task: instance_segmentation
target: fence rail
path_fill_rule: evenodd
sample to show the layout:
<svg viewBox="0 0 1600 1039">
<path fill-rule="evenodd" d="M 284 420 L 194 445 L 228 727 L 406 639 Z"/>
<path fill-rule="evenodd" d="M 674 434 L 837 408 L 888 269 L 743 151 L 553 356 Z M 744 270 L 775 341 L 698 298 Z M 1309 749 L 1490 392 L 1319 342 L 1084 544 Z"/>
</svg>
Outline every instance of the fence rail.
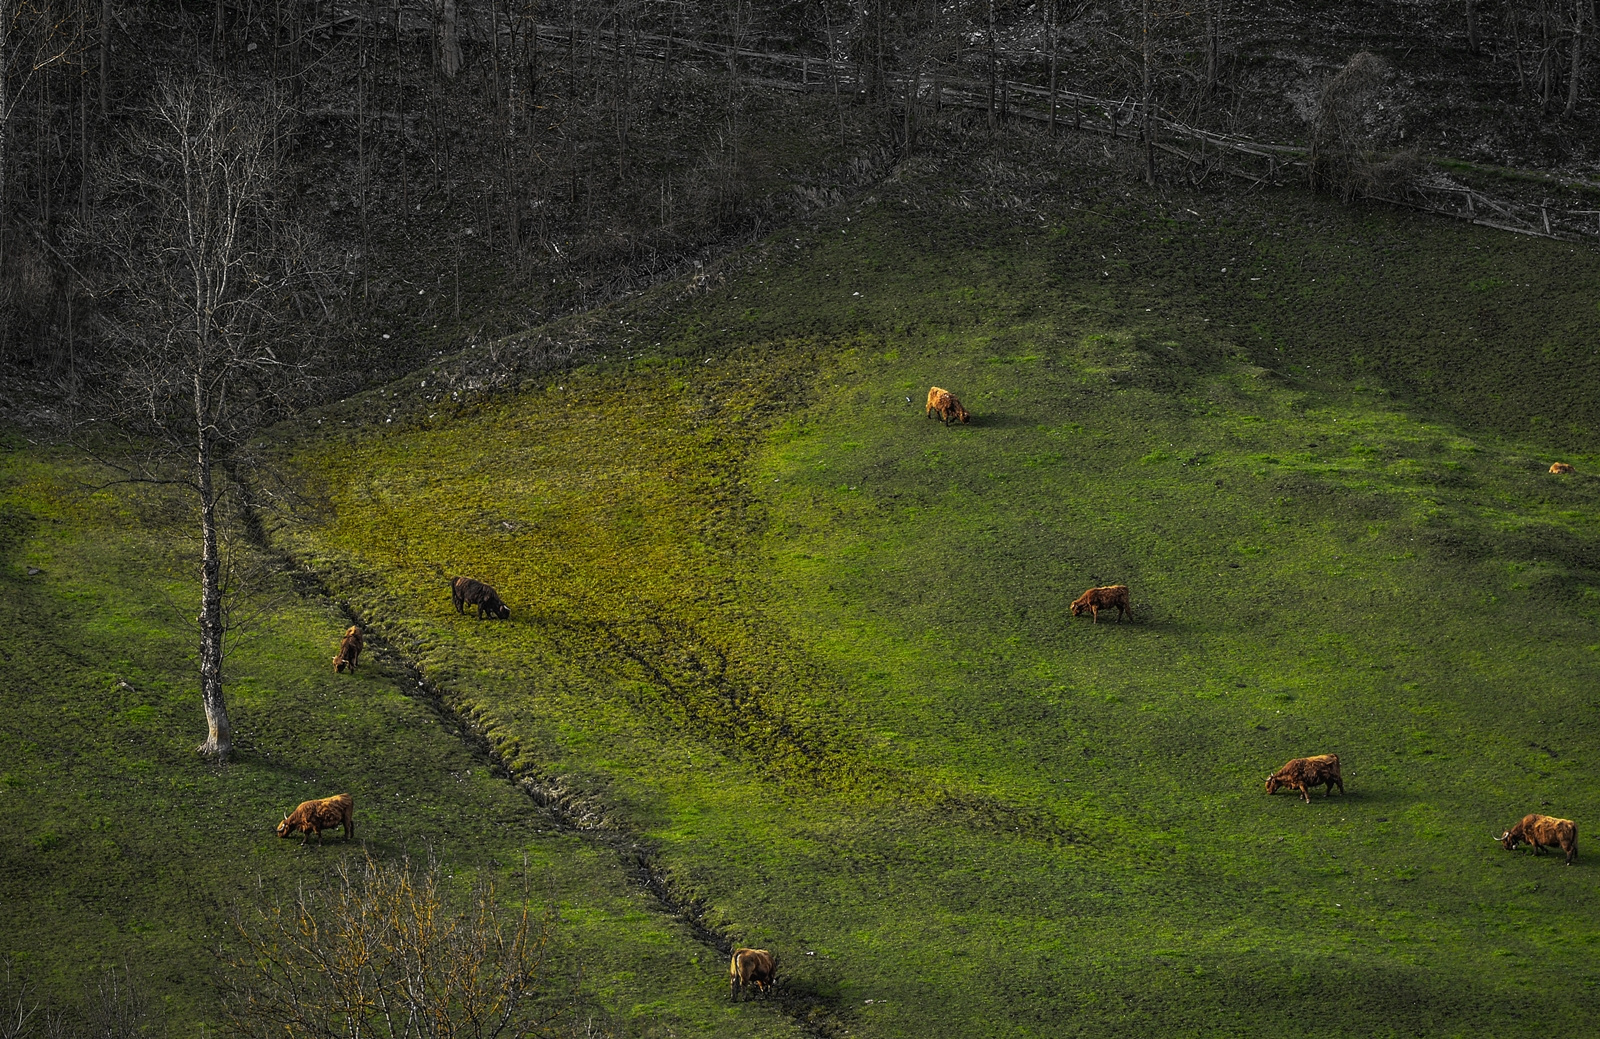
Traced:
<svg viewBox="0 0 1600 1039">
<path fill-rule="evenodd" d="M 968 78 L 921 74 L 910 84 L 905 73 L 885 73 L 886 84 L 903 98 L 910 89 L 920 103 L 973 109 L 999 106 L 1006 117 L 1047 123 L 1059 129 L 1123 139 L 1136 138 L 1144 121 L 1139 100 L 1129 97 L 1119 99 L 1003 78 L 995 81 L 992 101 L 988 82 Z M 620 60 L 624 48 L 635 57 L 664 62 L 690 51 L 730 63 L 748 63 L 752 85 L 775 89 L 836 93 L 854 97 L 866 87 L 858 67 L 850 61 L 734 47 L 691 37 L 641 33 L 624 35 L 614 30 L 584 30 L 575 35 L 570 27 L 542 25 L 536 27 L 537 40 L 559 48 L 597 41 L 610 48 L 612 60 Z M 1509 232 L 1561 240 L 1600 240 L 1600 210 L 1497 199 L 1455 180 L 1438 168 L 1406 184 L 1402 196 L 1365 194 L 1360 197 Z M 1197 181 L 1214 172 L 1264 185 L 1279 185 L 1308 176 L 1310 149 L 1301 145 L 1267 142 L 1190 125 L 1162 111 L 1149 113 L 1153 149 L 1184 161 Z"/>
</svg>

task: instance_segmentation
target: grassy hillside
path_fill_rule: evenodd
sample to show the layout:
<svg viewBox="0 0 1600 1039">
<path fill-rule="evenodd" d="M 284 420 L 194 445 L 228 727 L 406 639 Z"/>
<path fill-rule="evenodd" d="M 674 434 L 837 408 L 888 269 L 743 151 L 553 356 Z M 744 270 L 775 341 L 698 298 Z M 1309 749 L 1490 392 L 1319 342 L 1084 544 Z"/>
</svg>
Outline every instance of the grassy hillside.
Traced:
<svg viewBox="0 0 1600 1039">
<path fill-rule="evenodd" d="M 238 757 L 218 770 L 192 753 L 205 729 L 193 672 L 194 551 L 186 509 L 130 486 L 94 490 L 107 474 L 63 452 L 42 452 L 11 436 L 0 451 L 0 685 L 6 706 L 0 725 L 0 883 L 6 909 L 0 928 L 0 952 L 43 999 L 71 1008 L 107 967 L 129 968 L 172 1035 L 192 1035 L 217 1020 L 214 950 L 237 913 L 325 879 L 341 858 L 434 855 L 462 883 L 486 869 L 507 877 L 526 860 L 537 895 L 557 901 L 564 972 L 582 974 L 577 990 L 586 1017 L 637 1035 L 795 1033 L 770 1007 L 727 1007 L 723 961 L 643 895 L 611 851 L 560 827 L 490 769 L 428 704 L 406 694 L 416 681 L 394 660 L 369 652 L 356 676 L 332 674 L 329 661 L 347 619 L 331 603 L 297 597 L 284 577 L 268 575 L 247 601 L 261 620 L 234 648 L 228 666 Z M 322 848 L 276 839 L 272 827 L 298 801 L 339 791 L 355 796 L 357 841 L 329 837 Z"/>
<path fill-rule="evenodd" d="M 829 1000 L 852 1033 L 888 1036 L 1215 1034 L 1527 1034 L 1577 1026 L 1595 1013 L 1600 914 L 1588 865 L 1504 852 L 1488 840 L 1529 810 L 1593 820 L 1600 793 L 1588 767 L 1600 749 L 1593 676 L 1600 647 L 1596 512 L 1596 257 L 1560 245 L 1273 195 L 1245 215 L 1212 212 L 1204 198 L 1141 199 L 1061 181 L 957 188 L 932 175 L 907 178 L 824 223 L 779 236 L 712 295 L 616 311 L 584 330 L 610 359 L 485 403 L 453 405 L 413 382 L 350 403 L 294 455 L 310 505 L 273 531 L 484 728 L 512 767 L 590 798 L 656 850 L 682 897 L 704 900 L 710 923 L 782 954 L 789 992 Z M 1262 778 L 1291 755 L 1339 752 L 1349 793 L 1306 804 L 1262 793 Z M 1064 607 L 1085 586 L 1114 581 L 1132 586 L 1136 624 L 1074 622 Z M 509 624 L 454 615 L 444 579 L 460 572 L 494 583 L 514 609 Z M 978 417 L 947 429 L 921 414 L 930 383 L 955 390 Z M 1558 456 L 1579 468 L 1567 479 L 1544 472 Z"/>
<path fill-rule="evenodd" d="M 338 605 L 267 571 L 257 584 L 261 622 L 229 659 L 240 760 L 214 771 L 191 754 L 203 726 L 191 676 L 192 549 L 185 510 L 127 487 L 95 491 L 95 468 L 12 437 L 0 457 L 0 690 L 0 882 L 8 897 L 0 949 L 65 1001 L 104 963 L 145 966 L 178 1031 L 215 1019 L 208 949 L 236 906 L 318 880 L 342 855 L 436 851 L 460 877 L 530 859 L 562 906 L 563 942 L 596 1011 L 632 1034 L 1073 1035 L 1513 1035 L 1582 1030 L 1598 1005 L 1600 921 L 1586 837 L 1576 867 L 1488 841 L 1527 811 L 1598 818 L 1600 568 L 1596 256 L 1566 246 L 1273 194 L 1234 209 L 1207 195 L 1140 196 L 1067 163 L 1044 175 L 979 156 L 962 167 L 912 164 L 874 195 L 741 256 L 711 293 L 653 296 L 545 331 L 595 362 L 488 398 L 463 397 L 454 367 L 486 364 L 470 352 L 278 431 L 295 508 L 264 516 L 272 541 L 315 571 Z M 652 857 L 677 905 L 728 939 L 777 951 L 786 991 L 779 1005 L 727 1005 L 723 960 L 636 884 L 635 854 Z M 417 669 L 522 778 L 560 793 L 601 836 L 557 827 L 411 692 Z M 269 833 L 285 806 L 339 788 L 355 793 L 361 841 L 302 851 Z M 1291 755 L 1340 753 L 1348 793 L 1301 803 L 1260 783 Z M 455 614 L 445 579 L 464 572 L 495 584 L 514 611 L 508 623 Z M 1085 586 L 1129 583 L 1136 622 L 1072 620 L 1065 606 Z M 386 649 L 354 678 L 329 673 L 347 605 Z M 921 412 L 929 384 L 958 392 L 977 417 L 946 429 Z M 481 351 L 514 357 L 532 338 Z"/>
</svg>

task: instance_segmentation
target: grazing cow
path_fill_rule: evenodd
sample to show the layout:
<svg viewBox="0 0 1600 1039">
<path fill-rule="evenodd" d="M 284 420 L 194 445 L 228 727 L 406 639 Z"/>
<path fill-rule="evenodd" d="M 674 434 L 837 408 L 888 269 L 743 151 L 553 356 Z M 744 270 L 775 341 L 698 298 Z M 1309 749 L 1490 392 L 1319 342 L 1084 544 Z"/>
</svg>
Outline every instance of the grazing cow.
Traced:
<svg viewBox="0 0 1600 1039">
<path fill-rule="evenodd" d="M 354 834 L 353 811 L 353 800 L 347 792 L 330 797 L 302 802 L 292 813 L 288 813 L 276 828 L 278 838 L 285 838 L 297 831 L 303 834 L 302 845 L 308 842 L 311 835 L 315 833 L 320 846 L 322 830 L 343 825 L 345 838 L 349 839 Z"/>
<path fill-rule="evenodd" d="M 501 619 L 509 619 L 511 614 L 509 607 L 504 604 L 491 586 L 467 577 L 455 577 L 452 582 L 452 601 L 458 613 L 464 613 L 465 606 L 477 606 L 479 620 L 492 616 Z"/>
<path fill-rule="evenodd" d="M 776 958 L 765 949 L 736 948 L 730 962 L 730 982 L 732 998 L 737 1001 L 746 986 L 752 985 L 763 995 L 769 994 L 775 980 Z"/>
<path fill-rule="evenodd" d="M 1280 785 L 1299 790 L 1304 801 L 1309 804 L 1309 788 L 1325 786 L 1325 794 L 1330 795 L 1335 784 L 1344 793 L 1338 755 L 1332 754 L 1292 759 L 1267 778 L 1265 787 L 1266 793 L 1273 794 Z"/>
<path fill-rule="evenodd" d="M 1549 469 L 1549 473 L 1554 474 L 1567 474 L 1571 473 L 1575 470 L 1571 464 L 1563 462 L 1553 462 Z"/>
<path fill-rule="evenodd" d="M 1086 608 L 1091 612 L 1094 624 L 1098 619 L 1098 610 L 1102 608 L 1109 609 L 1115 607 L 1118 611 L 1118 622 L 1121 622 L 1125 613 L 1131 620 L 1131 610 L 1128 587 L 1123 585 L 1090 588 L 1070 604 L 1073 617 L 1079 617 Z"/>
<path fill-rule="evenodd" d="M 353 625 L 347 629 L 340 644 L 338 652 L 333 660 L 335 674 L 348 671 L 353 674 L 356 668 L 357 660 L 364 647 L 363 632 L 359 626 Z"/>
<path fill-rule="evenodd" d="M 970 415 L 958 399 L 948 391 L 934 386 L 929 390 L 925 412 L 925 418 L 937 413 L 945 425 L 949 426 L 951 419 L 957 419 L 964 424 L 969 422 Z"/>
<path fill-rule="evenodd" d="M 1536 854 L 1540 854 L 1545 846 L 1560 847 L 1566 857 L 1566 864 L 1572 864 L 1576 856 L 1577 829 L 1574 821 L 1535 814 L 1528 814 L 1512 828 L 1497 838 L 1505 849 L 1514 850 L 1521 842 L 1533 845 Z"/>
</svg>

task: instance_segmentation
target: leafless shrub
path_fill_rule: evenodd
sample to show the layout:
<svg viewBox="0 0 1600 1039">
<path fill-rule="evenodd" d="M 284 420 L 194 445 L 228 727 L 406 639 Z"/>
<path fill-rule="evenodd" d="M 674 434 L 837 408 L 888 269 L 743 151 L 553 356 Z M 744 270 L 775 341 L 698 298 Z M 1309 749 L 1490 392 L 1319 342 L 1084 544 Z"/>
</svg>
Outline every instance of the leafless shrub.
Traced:
<svg viewBox="0 0 1600 1039">
<path fill-rule="evenodd" d="M 109 967 L 85 984 L 82 1005 L 62 1006 L 45 1002 L 7 960 L 0 982 L 0 1039 L 141 1039 L 162 1033 L 145 983 L 128 968 Z"/>
<path fill-rule="evenodd" d="M 1416 176 L 1420 161 L 1414 152 L 1385 153 L 1376 147 L 1385 115 L 1377 104 L 1389 68 L 1383 60 L 1365 51 L 1356 53 L 1337 74 L 1329 78 L 1320 91 L 1317 114 L 1311 137 L 1310 178 L 1313 188 L 1339 195 L 1345 202 L 1360 196 L 1392 196 L 1403 193 Z"/>
<path fill-rule="evenodd" d="M 64 1034 L 75 1039 L 139 1039 L 152 1033 L 154 1023 L 150 997 L 144 985 L 126 967 L 119 971 L 113 967 L 103 972 L 91 986 L 86 986 L 82 1029 L 64 1029 Z M 59 1025 L 54 1031 L 63 1032 Z"/>
<path fill-rule="evenodd" d="M 553 954 L 554 908 L 537 911 L 530 902 L 526 873 L 519 900 L 507 906 L 491 880 L 480 880 L 464 899 L 450 900 L 437 862 L 418 869 L 408 860 L 384 864 L 369 857 L 360 864 L 341 863 L 328 888 L 300 889 L 292 899 L 263 908 L 236 921 L 237 950 L 224 956 L 224 1012 L 236 1033 L 263 1039 L 342 1039 L 355 1035 L 384 1039 L 527 1039 L 571 1033 L 575 994 L 557 977 Z"/>
<path fill-rule="evenodd" d="M 15 970 L 9 958 L 5 961 L 3 973 L 0 977 L 0 1039 L 24 1039 L 35 1034 L 34 1027 L 43 1007 L 29 984 Z"/>
</svg>

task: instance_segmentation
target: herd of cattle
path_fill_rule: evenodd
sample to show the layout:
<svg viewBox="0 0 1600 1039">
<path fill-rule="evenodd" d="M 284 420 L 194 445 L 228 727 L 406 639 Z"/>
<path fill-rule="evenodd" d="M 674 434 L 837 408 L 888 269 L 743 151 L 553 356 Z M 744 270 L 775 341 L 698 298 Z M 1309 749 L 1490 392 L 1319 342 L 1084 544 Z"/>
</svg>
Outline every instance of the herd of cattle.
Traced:
<svg viewBox="0 0 1600 1039">
<path fill-rule="evenodd" d="M 347 792 L 302 803 L 278 824 L 276 832 L 281 839 L 299 831 L 304 845 L 314 835 L 321 844 L 321 831 L 342 826 L 346 840 L 354 835 L 353 800 Z M 1270 795 L 1282 786 L 1299 792 L 1304 802 L 1310 804 L 1310 790 L 1321 786 L 1328 797 L 1335 786 L 1344 794 L 1339 757 L 1333 753 L 1293 759 L 1266 777 L 1265 791 Z M 1573 821 L 1530 813 L 1496 839 L 1507 851 L 1529 843 L 1539 855 L 1546 847 L 1560 848 L 1570 866 L 1576 857 L 1577 828 Z M 777 958 L 765 949 L 735 948 L 729 966 L 731 995 L 736 1000 L 749 988 L 765 997 L 774 985 Z M 458 576 L 451 581 L 452 602 L 458 614 L 464 614 L 467 607 L 476 607 L 479 619 L 510 619 L 511 611 L 491 586 L 471 578 Z M 1091 587 L 1070 604 L 1072 617 L 1079 617 L 1087 610 L 1096 624 L 1100 609 L 1116 609 L 1118 622 L 1133 617 L 1127 585 Z M 971 415 L 952 393 L 934 386 L 928 393 L 925 417 L 939 416 L 946 426 L 954 419 L 967 424 Z M 333 661 L 334 673 L 353 672 L 364 646 L 362 629 L 354 624 L 346 630 Z M 1572 473 L 1572 465 L 1558 461 L 1549 468 L 1552 474 Z"/>
</svg>

